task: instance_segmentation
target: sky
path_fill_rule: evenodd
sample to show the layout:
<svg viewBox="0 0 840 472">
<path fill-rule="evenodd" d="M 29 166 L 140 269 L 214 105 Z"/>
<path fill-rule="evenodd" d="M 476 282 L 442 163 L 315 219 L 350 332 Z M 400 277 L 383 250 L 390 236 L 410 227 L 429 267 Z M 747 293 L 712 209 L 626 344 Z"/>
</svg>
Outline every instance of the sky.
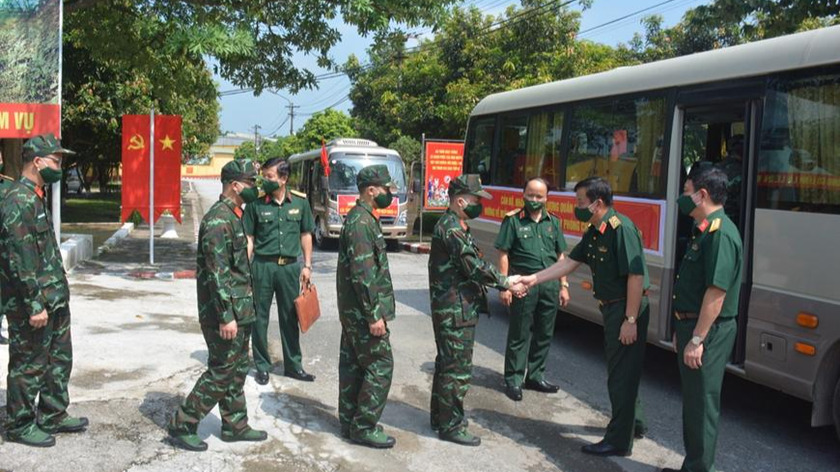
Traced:
<svg viewBox="0 0 840 472">
<path fill-rule="evenodd" d="M 332 106 L 337 110 L 348 111 L 353 103 L 345 99 L 350 89 L 350 83 L 346 76 L 322 81 L 318 89 L 300 91 L 296 96 L 284 91 L 277 91 L 281 97 L 267 91 L 258 97 L 250 93 L 221 97 L 221 128 L 223 132 L 253 133 L 255 124 L 260 126 L 260 134 L 266 136 L 285 136 L 289 134 L 291 123 L 287 106 L 290 101 L 298 106 L 294 119 L 294 130 L 299 129 L 310 115 Z M 592 7 L 582 13 L 581 26 L 581 37 L 592 41 L 613 45 L 629 41 L 636 32 L 642 33 L 641 19 L 646 15 L 657 14 L 663 15 L 666 28 L 676 24 L 688 9 L 711 2 L 711 0 L 594 0 Z M 330 52 L 338 64 L 343 64 L 351 54 L 355 54 L 363 64 L 367 60 L 367 48 L 373 43 L 371 38 L 361 37 L 354 28 L 338 20 L 335 24 L 343 38 Z M 519 1 L 501 0 L 466 0 L 462 5 L 474 4 L 487 14 L 499 15 L 510 5 L 519 5 Z M 294 61 L 318 74 L 332 72 L 317 67 L 314 57 L 299 55 Z M 216 75 L 220 91 L 231 91 L 239 88 Z M 646 8 L 650 10 L 604 26 L 604 24 Z"/>
</svg>

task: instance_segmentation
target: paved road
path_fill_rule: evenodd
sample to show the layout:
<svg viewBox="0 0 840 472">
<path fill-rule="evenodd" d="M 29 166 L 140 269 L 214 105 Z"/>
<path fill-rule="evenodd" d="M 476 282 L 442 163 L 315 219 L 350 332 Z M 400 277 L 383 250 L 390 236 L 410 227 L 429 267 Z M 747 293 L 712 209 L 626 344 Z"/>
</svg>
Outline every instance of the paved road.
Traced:
<svg viewBox="0 0 840 472">
<path fill-rule="evenodd" d="M 653 471 L 658 466 L 678 467 L 682 450 L 679 387 L 674 355 L 653 347 L 648 350 L 642 393 L 651 428 L 649 437 L 637 443 L 631 458 L 599 459 L 580 454 L 580 445 L 599 439 L 607 422 L 608 404 L 600 327 L 565 315 L 560 319 L 549 362 L 548 379 L 563 387 L 557 395 L 526 393 L 523 403 L 510 402 L 503 394 L 501 373 L 508 316 L 494 299 L 491 318 L 483 317 L 478 328 L 473 387 L 465 402 L 472 429 L 485 439 L 481 448 L 465 448 L 438 441 L 428 427 L 428 406 L 434 348 L 429 309 L 426 256 L 404 253 L 389 254 L 397 300 L 397 318 L 391 325 L 395 359 L 395 380 L 383 419 L 385 429 L 399 440 L 396 449 L 380 452 L 348 444 L 340 438 L 336 415 L 338 346 L 340 334 L 335 295 L 336 252 L 317 252 L 313 275 L 321 296 L 323 318 L 302 338 L 305 368 L 319 377 L 312 385 L 273 375 L 269 386 L 258 386 L 250 376 L 245 387 L 252 425 L 269 431 L 270 441 L 256 445 L 228 444 L 219 441 L 219 415 L 215 412 L 202 423 L 199 432 L 210 443 L 210 451 L 199 455 L 174 449 L 165 442 L 164 424 L 183 394 L 187 393 L 203 368 L 207 352 L 197 326 L 193 281 L 137 281 L 103 275 L 71 274 L 76 362 L 71 387 L 74 413 L 90 416 L 93 425 L 86 435 L 63 436 L 56 447 L 42 452 L 11 444 L 0 445 L 0 470 L 103 470 L 159 471 L 174 470 L 246 471 L 281 470 L 324 471 L 410 470 L 415 471 L 548 471 L 581 472 Z M 725 380 L 718 466 L 724 472 L 840 471 L 840 449 L 830 428 L 810 429 L 808 404 L 730 376 Z M 206 208 L 216 199 L 220 188 L 214 181 L 196 184 Z M 277 372 L 283 371 L 275 319 L 271 347 Z M 6 350 L 0 350 L 0 366 L 7 363 Z"/>
</svg>

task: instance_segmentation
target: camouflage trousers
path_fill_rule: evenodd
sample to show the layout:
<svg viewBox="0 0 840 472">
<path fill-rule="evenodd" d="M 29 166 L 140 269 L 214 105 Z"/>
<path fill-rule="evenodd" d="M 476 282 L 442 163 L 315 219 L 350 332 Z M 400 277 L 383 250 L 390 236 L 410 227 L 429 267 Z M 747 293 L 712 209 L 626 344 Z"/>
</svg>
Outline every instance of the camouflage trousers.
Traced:
<svg viewBox="0 0 840 472">
<path fill-rule="evenodd" d="M 433 313 L 433 326 L 437 351 L 433 381 L 430 411 L 431 427 L 441 433 L 453 433 L 465 428 L 464 399 L 470 388 L 472 373 L 472 361 L 476 326 L 457 327 L 451 312 L 440 315 Z"/>
<path fill-rule="evenodd" d="M 246 377 L 250 367 L 249 348 L 252 325 L 240 325 L 236 337 L 232 340 L 221 339 L 218 326 L 202 326 L 202 330 L 209 352 L 207 369 L 198 380 L 190 393 L 171 420 L 169 428 L 170 432 L 177 434 L 196 434 L 200 422 L 218 403 L 222 422 L 222 432 L 238 435 L 248 429 L 248 420 L 245 395 L 243 390 Z"/>
<path fill-rule="evenodd" d="M 348 430 L 353 436 L 375 428 L 384 409 L 391 386 L 394 362 L 390 342 L 390 331 L 380 337 L 371 335 L 367 323 L 354 324 L 342 322 L 342 330 L 339 361 L 339 419 L 343 430 Z"/>
<path fill-rule="evenodd" d="M 9 436 L 18 437 L 29 433 L 39 425 L 51 430 L 67 417 L 66 410 L 69 404 L 68 385 L 73 363 L 71 334 L 71 319 L 69 309 L 65 307 L 50 314 L 46 327 L 35 329 L 29 323 L 29 318 L 14 316 L 9 318 L 9 368 L 7 382 L 7 418 L 6 431 Z"/>
</svg>

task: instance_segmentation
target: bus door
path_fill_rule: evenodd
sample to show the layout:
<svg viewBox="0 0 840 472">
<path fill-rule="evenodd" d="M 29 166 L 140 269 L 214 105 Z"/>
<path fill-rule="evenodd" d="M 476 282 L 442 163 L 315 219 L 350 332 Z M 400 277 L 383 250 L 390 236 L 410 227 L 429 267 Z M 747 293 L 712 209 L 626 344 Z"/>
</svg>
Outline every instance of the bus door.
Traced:
<svg viewBox="0 0 840 472">
<path fill-rule="evenodd" d="M 761 106 L 759 99 L 748 98 L 736 99 L 724 95 L 723 100 L 711 104 L 708 97 L 715 96 L 715 91 L 706 91 L 704 100 L 699 99 L 701 94 L 695 93 L 680 95 L 678 100 L 683 111 L 680 174 L 679 185 L 672 196 L 675 200 L 683 191 L 683 186 L 692 167 L 698 165 L 713 165 L 723 170 L 728 176 L 728 191 L 724 211 L 738 227 L 742 237 L 743 245 L 742 281 L 738 322 L 738 335 L 731 362 L 737 365 L 744 364 L 748 298 L 751 285 L 752 226 L 754 207 L 752 179 L 748 178 L 754 171 L 756 135 Z M 679 214 L 677 220 L 676 243 L 673 247 L 675 254 L 675 277 L 678 272 L 694 226 L 692 218 Z"/>
</svg>

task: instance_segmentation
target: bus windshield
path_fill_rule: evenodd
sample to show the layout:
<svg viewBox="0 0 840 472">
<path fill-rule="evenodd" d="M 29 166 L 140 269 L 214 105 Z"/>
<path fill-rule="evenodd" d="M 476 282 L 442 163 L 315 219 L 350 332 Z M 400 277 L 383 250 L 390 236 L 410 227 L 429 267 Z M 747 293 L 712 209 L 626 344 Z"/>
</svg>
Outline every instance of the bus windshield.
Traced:
<svg viewBox="0 0 840 472">
<path fill-rule="evenodd" d="M 367 166 L 375 164 L 383 164 L 387 166 L 390 174 L 397 187 L 396 193 L 405 193 L 406 187 L 403 163 L 399 157 L 390 155 L 372 155 L 341 153 L 332 153 L 330 157 L 330 172 L 329 182 L 331 191 L 357 193 L 356 176 L 360 170 Z"/>
</svg>

